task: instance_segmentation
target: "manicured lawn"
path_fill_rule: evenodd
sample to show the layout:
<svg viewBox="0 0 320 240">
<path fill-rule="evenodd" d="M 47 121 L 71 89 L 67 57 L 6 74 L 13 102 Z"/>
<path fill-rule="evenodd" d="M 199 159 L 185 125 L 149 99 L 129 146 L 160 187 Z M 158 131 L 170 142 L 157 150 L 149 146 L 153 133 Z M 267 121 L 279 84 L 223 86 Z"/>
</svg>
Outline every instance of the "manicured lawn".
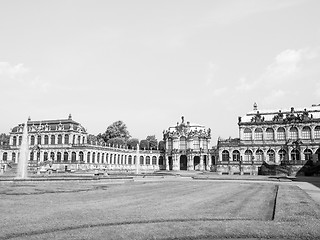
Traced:
<svg viewBox="0 0 320 240">
<path fill-rule="evenodd" d="M 100 181 L 79 182 L 75 181 L 59 182 L 4 183 L 0 181 L 0 239 L 201 239 L 224 238 L 275 238 L 318 239 L 320 235 L 320 212 L 319 207 L 306 193 L 296 186 L 274 182 L 236 182 L 183 180 L 178 178 L 175 180 L 127 182 L 123 183 Z M 277 192 L 276 208 L 274 205 Z"/>
</svg>

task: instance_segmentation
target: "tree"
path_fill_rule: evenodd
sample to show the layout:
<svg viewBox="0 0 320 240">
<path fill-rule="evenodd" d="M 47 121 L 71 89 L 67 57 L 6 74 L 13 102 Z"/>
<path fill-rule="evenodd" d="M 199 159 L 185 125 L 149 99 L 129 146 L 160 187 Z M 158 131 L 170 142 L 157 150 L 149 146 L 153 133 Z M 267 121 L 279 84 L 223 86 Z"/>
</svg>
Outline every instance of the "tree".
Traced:
<svg viewBox="0 0 320 240">
<path fill-rule="evenodd" d="M 146 139 L 149 143 L 149 149 L 157 149 L 158 142 L 155 136 L 156 135 L 150 135 L 149 137 L 148 135 Z"/>
<path fill-rule="evenodd" d="M 127 127 L 121 120 L 117 121 L 108 126 L 105 132 L 106 133 L 100 134 L 102 133 L 98 134 L 99 138 L 105 139 L 103 140 L 106 142 L 107 142 L 111 139 L 116 138 L 122 138 L 125 142 L 131 137 L 127 129 Z"/>
<path fill-rule="evenodd" d="M 126 143 L 124 139 L 120 137 L 117 137 L 110 139 L 107 141 L 107 145 L 111 144 L 110 145 L 110 146 L 117 147 L 124 146 Z"/>
<path fill-rule="evenodd" d="M 132 138 L 127 141 L 127 145 L 129 149 L 135 149 L 137 145 L 138 143 L 139 145 L 139 140 L 136 138 Z"/>
<path fill-rule="evenodd" d="M 10 136 L 4 133 L 1 133 L 0 136 L 0 145 L 8 145 L 9 144 L 9 140 Z"/>
<path fill-rule="evenodd" d="M 98 140 L 96 136 L 92 134 L 88 134 L 87 139 L 87 143 L 90 144 L 95 144 Z"/>
<path fill-rule="evenodd" d="M 159 140 L 158 148 L 160 151 L 164 151 L 165 149 L 165 143 L 162 139 L 160 142 Z"/>
<path fill-rule="evenodd" d="M 141 150 L 149 150 L 149 142 L 146 140 L 141 140 L 139 145 Z"/>
</svg>

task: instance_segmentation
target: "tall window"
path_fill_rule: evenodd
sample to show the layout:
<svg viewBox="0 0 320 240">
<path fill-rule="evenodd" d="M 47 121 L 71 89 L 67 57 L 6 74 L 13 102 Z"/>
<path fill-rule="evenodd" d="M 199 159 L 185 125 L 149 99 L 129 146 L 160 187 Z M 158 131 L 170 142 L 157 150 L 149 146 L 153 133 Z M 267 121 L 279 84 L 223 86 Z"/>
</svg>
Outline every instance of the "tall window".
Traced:
<svg viewBox="0 0 320 240">
<path fill-rule="evenodd" d="M 291 127 L 290 130 L 290 139 L 293 140 L 297 140 L 298 138 L 298 129 L 295 127 Z"/>
<path fill-rule="evenodd" d="M 58 152 L 57 155 L 57 162 L 61 162 L 62 158 L 62 156 L 61 152 Z"/>
<path fill-rule="evenodd" d="M 90 160 L 91 153 L 89 151 L 87 154 L 87 162 L 90 163 L 91 163 L 91 158 Z"/>
<path fill-rule="evenodd" d="M 267 128 L 266 131 L 266 140 L 274 140 L 274 130 L 271 128 Z"/>
<path fill-rule="evenodd" d="M 83 162 L 84 160 L 84 154 L 81 150 L 79 153 L 79 158 L 80 162 Z"/>
<path fill-rule="evenodd" d="M 314 130 L 314 136 L 316 139 L 320 139 L 320 126 L 316 126 Z"/>
<path fill-rule="evenodd" d="M 133 156 L 129 155 L 128 160 L 128 164 L 131 165 L 132 163 L 132 157 Z"/>
<path fill-rule="evenodd" d="M 252 140 L 252 133 L 251 129 L 247 128 L 245 129 L 244 130 L 244 140 Z"/>
<path fill-rule="evenodd" d="M 277 140 L 285 140 L 285 129 L 282 127 L 281 127 L 277 129 Z"/>
<path fill-rule="evenodd" d="M 291 160 L 296 161 L 296 160 L 300 160 L 300 154 L 299 150 L 295 149 L 294 148 L 291 152 Z"/>
<path fill-rule="evenodd" d="M 263 138 L 263 130 L 261 128 L 257 128 L 256 130 L 255 128 L 254 135 L 255 140 L 262 140 Z"/>
<path fill-rule="evenodd" d="M 64 142 L 65 144 L 69 144 L 69 136 L 67 133 L 64 137 Z"/>
<path fill-rule="evenodd" d="M 152 159 L 152 165 L 156 165 L 157 164 L 157 160 L 156 156 L 153 156 Z"/>
<path fill-rule="evenodd" d="M 252 158 L 253 154 L 252 151 L 248 149 L 247 149 L 244 154 L 244 161 L 252 161 L 253 157 Z"/>
<path fill-rule="evenodd" d="M 229 161 L 229 152 L 227 150 L 223 150 L 222 153 L 222 161 Z"/>
<path fill-rule="evenodd" d="M 301 135 L 302 139 L 311 139 L 311 131 L 310 127 L 306 126 L 304 128 L 303 126 L 302 133 L 302 137 Z"/>
<path fill-rule="evenodd" d="M 55 143 L 55 135 L 51 135 L 51 144 L 54 145 Z"/>
<path fill-rule="evenodd" d="M 76 152 L 72 152 L 71 160 L 72 162 L 76 162 Z"/>
<path fill-rule="evenodd" d="M 21 145 L 22 141 L 22 136 L 19 136 L 19 145 Z"/>
<path fill-rule="evenodd" d="M 150 165 L 150 156 L 147 156 L 146 159 L 146 165 Z"/>
<path fill-rule="evenodd" d="M 34 152 L 32 150 L 30 153 L 30 161 L 33 161 L 34 159 Z"/>
<path fill-rule="evenodd" d="M 180 140 L 180 150 L 186 150 L 186 138 L 185 137 L 181 137 Z"/>
<path fill-rule="evenodd" d="M 30 145 L 35 145 L 35 138 L 32 134 L 30 141 Z"/>
<path fill-rule="evenodd" d="M 49 143 L 49 136 L 47 135 L 45 135 L 44 142 L 45 145 L 48 145 Z"/>
<path fill-rule="evenodd" d="M 12 152 L 12 161 L 15 162 L 16 162 L 16 153 L 14 152 Z"/>
<path fill-rule="evenodd" d="M 264 161 L 263 151 L 260 149 L 259 148 L 256 152 L 256 160 L 259 161 Z"/>
<path fill-rule="evenodd" d="M 7 161 L 7 152 L 4 152 L 3 155 L 2 159 L 3 161 Z"/>
<path fill-rule="evenodd" d="M 17 137 L 15 135 L 13 138 L 13 146 L 16 146 L 17 144 Z"/>
<path fill-rule="evenodd" d="M 62 135 L 60 133 L 58 136 L 58 144 L 62 144 Z"/>
<path fill-rule="evenodd" d="M 144 157 L 142 156 L 140 156 L 140 164 L 143 165 L 144 163 Z"/>
<path fill-rule="evenodd" d="M 312 160 L 312 151 L 309 149 L 305 149 L 304 152 L 304 158 L 306 161 L 311 160 Z"/>
<path fill-rule="evenodd" d="M 48 152 L 44 152 L 44 161 L 48 161 Z"/>
<path fill-rule="evenodd" d="M 173 140 L 171 139 L 169 139 L 167 140 L 168 150 L 172 150 L 173 148 Z"/>
<path fill-rule="evenodd" d="M 53 161 L 54 161 L 55 157 L 55 156 L 54 152 L 51 152 L 50 155 L 50 160 Z"/>
<path fill-rule="evenodd" d="M 64 157 L 63 161 L 66 162 L 68 161 L 68 152 L 64 152 Z"/>
<path fill-rule="evenodd" d="M 275 154 L 274 150 L 270 149 L 267 151 L 268 161 L 271 162 L 275 162 Z"/>
<path fill-rule="evenodd" d="M 38 135 L 37 138 L 37 144 L 40 145 L 42 144 L 41 137 L 41 135 Z"/>
<path fill-rule="evenodd" d="M 285 161 L 286 159 L 286 151 L 284 149 L 280 149 L 282 150 L 278 150 L 280 151 L 278 152 L 280 161 Z"/>
<path fill-rule="evenodd" d="M 240 152 L 238 150 L 234 150 L 232 153 L 232 157 L 233 161 L 240 161 Z"/>
<path fill-rule="evenodd" d="M 193 146 L 194 150 L 199 150 L 200 148 L 199 138 L 195 137 L 193 140 Z"/>
<path fill-rule="evenodd" d="M 92 163 L 95 163 L 95 157 L 96 155 L 95 154 L 97 153 L 93 152 L 92 155 Z"/>
</svg>

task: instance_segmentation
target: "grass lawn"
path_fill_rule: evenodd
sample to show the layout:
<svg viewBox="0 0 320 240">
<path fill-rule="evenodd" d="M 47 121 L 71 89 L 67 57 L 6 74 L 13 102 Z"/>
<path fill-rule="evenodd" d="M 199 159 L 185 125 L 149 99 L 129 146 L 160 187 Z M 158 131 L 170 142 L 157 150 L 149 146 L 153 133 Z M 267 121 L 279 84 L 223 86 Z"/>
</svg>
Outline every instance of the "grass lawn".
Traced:
<svg viewBox="0 0 320 240">
<path fill-rule="evenodd" d="M 105 181 L 97 181 L 79 182 L 75 181 L 59 182 L 0 182 L 0 239 L 186 239 L 239 238 L 275 238 L 298 239 L 320 239 L 320 208 L 306 193 L 296 186 L 284 183 L 270 182 L 236 182 L 181 180 L 173 180 L 115 183 L 109 183 Z"/>
</svg>

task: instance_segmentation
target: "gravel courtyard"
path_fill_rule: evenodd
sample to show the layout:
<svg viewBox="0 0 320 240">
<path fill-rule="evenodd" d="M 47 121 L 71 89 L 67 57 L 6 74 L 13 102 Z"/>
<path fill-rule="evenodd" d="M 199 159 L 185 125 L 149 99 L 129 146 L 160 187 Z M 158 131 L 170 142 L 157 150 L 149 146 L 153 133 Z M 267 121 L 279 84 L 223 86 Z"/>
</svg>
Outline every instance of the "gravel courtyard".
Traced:
<svg viewBox="0 0 320 240">
<path fill-rule="evenodd" d="M 267 238 L 304 239 L 320 239 L 320 207 L 307 193 L 293 183 L 246 181 L 221 181 L 197 180 L 178 178 L 165 178 L 160 180 L 112 181 L 20 182 L 0 182 L 0 239 L 178 239 Z"/>
</svg>

